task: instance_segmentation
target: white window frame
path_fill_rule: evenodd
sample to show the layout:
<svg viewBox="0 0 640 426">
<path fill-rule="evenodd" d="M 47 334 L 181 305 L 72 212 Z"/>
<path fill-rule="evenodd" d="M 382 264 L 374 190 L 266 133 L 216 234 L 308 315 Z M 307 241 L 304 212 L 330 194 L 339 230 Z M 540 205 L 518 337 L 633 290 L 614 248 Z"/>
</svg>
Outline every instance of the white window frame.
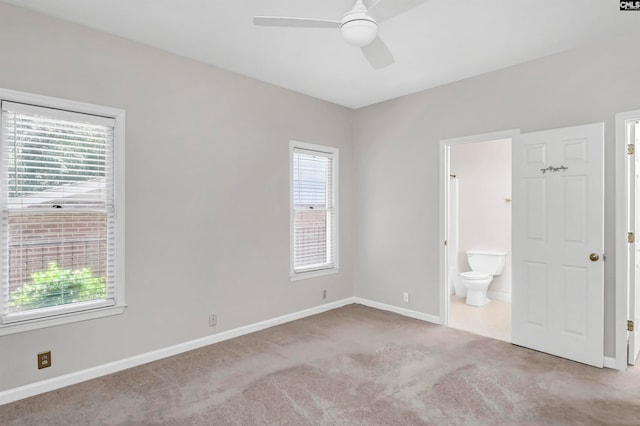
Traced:
<svg viewBox="0 0 640 426">
<path fill-rule="evenodd" d="M 125 111 L 121 109 L 79 102 L 0 88 L 0 102 L 7 101 L 66 111 L 81 113 L 111 118 L 115 120 L 113 156 L 115 223 L 114 243 L 115 249 L 115 273 L 114 280 L 115 302 L 112 306 L 94 308 L 91 303 L 79 304 L 76 310 L 60 309 L 59 313 L 51 315 L 52 310 L 45 316 L 34 317 L 26 316 L 24 320 L 4 322 L 0 319 L 0 336 L 93 319 L 115 315 L 122 314 L 126 308 L 125 299 L 125 166 Z M 7 283 L 0 283 L 0 294 L 5 291 L 4 287 Z M 0 141 L 2 137 L 2 131 L 0 127 Z"/>
<path fill-rule="evenodd" d="M 290 189 L 289 193 L 290 209 L 290 280 L 293 281 L 332 274 L 339 272 L 339 169 L 339 148 L 296 141 L 290 141 L 289 148 L 289 179 Z M 293 180 L 294 174 L 293 165 L 294 149 L 313 151 L 333 158 L 333 173 L 332 180 L 333 186 L 332 190 L 333 196 L 333 208 L 335 228 L 333 233 L 334 243 L 334 259 L 333 266 L 325 268 L 305 271 L 296 271 L 294 263 L 295 238 L 294 221 L 294 189 Z"/>
</svg>

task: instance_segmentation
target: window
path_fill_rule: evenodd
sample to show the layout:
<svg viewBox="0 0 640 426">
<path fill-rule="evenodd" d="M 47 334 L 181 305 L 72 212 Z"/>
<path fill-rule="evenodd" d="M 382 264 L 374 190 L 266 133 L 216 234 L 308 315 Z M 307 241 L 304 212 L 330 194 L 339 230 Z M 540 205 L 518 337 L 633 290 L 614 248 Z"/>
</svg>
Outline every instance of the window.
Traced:
<svg viewBox="0 0 640 426">
<path fill-rule="evenodd" d="M 119 313 L 124 309 L 123 239 L 124 211 L 123 177 L 124 111 L 10 91 L 1 90 L 0 170 L 1 251 L 0 335 Z"/>
<path fill-rule="evenodd" d="M 290 143 L 291 185 L 291 278 L 295 279 L 337 272 L 338 264 L 338 251 L 337 236 L 338 222 L 337 205 L 338 149 L 330 147 L 294 142 Z"/>
</svg>

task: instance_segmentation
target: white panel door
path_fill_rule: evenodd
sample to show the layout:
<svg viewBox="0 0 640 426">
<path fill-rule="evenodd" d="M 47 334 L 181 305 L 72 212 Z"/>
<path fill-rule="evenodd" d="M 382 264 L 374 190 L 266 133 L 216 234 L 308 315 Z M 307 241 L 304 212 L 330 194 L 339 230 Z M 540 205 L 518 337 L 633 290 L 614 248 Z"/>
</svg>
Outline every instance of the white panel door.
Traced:
<svg viewBox="0 0 640 426">
<path fill-rule="evenodd" d="M 640 327 L 640 259 L 640 243 L 636 240 L 633 244 L 629 244 L 632 255 L 630 265 L 634 268 L 633 272 L 633 279 L 630 279 L 628 284 L 629 306 L 628 318 L 634 320 L 634 331 L 630 331 L 628 337 L 628 363 L 635 366 L 640 350 L 640 343 L 637 329 Z M 637 240 L 640 236 L 637 234 L 640 230 L 640 198 L 639 194 L 640 188 L 640 166 L 638 157 L 640 153 L 635 153 L 637 154 L 628 156 L 628 162 L 629 174 L 635 181 L 635 185 L 630 185 L 629 202 L 630 211 L 628 216 L 632 222 L 629 229 L 634 232 Z M 632 144 L 638 148 L 636 141 L 640 135 L 637 134 L 640 126 L 637 120 L 631 120 L 626 123 L 626 138 L 628 144 Z"/>
<path fill-rule="evenodd" d="M 513 138 L 513 174 L 512 319 L 512 343 L 598 367 L 603 367 L 603 328 L 604 324 L 603 305 L 604 269 L 603 262 L 604 237 L 604 123 L 518 135 Z"/>
</svg>

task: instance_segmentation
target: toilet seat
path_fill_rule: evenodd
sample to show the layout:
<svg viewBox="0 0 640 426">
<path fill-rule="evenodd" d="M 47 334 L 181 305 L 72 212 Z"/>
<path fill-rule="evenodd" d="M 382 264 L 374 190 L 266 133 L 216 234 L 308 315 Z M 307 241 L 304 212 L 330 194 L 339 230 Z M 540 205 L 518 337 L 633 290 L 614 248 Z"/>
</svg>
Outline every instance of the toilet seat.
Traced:
<svg viewBox="0 0 640 426">
<path fill-rule="evenodd" d="M 468 272 L 463 272 L 459 274 L 462 277 L 468 280 L 483 280 L 489 278 L 491 275 L 487 273 L 476 271 L 466 271 Z"/>
</svg>

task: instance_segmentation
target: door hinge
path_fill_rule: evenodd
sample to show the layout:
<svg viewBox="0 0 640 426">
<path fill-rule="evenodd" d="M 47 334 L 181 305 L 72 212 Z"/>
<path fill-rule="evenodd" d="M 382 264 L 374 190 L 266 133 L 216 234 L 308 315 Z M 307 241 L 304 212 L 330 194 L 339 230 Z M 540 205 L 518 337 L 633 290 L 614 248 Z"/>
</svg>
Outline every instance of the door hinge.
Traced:
<svg viewBox="0 0 640 426">
<path fill-rule="evenodd" d="M 627 330 L 630 331 L 634 331 L 634 321 L 632 320 L 628 320 L 627 323 Z"/>
<path fill-rule="evenodd" d="M 635 154 L 635 144 L 629 144 L 628 143 L 627 148 L 628 155 L 632 155 Z"/>
<path fill-rule="evenodd" d="M 628 243 L 634 243 L 635 241 L 635 236 L 633 232 L 628 232 Z"/>
</svg>

